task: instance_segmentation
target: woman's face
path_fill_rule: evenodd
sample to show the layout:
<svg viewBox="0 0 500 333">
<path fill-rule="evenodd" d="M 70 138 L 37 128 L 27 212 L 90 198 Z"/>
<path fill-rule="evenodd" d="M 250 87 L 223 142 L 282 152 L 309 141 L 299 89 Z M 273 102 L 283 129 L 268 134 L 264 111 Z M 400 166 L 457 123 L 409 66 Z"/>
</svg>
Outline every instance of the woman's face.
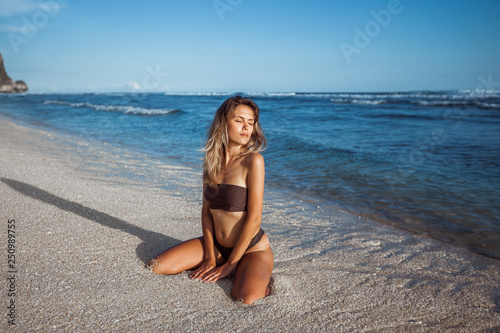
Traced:
<svg viewBox="0 0 500 333">
<path fill-rule="evenodd" d="M 255 118 L 253 110 L 249 107 L 245 105 L 238 105 L 233 113 L 230 115 L 228 125 L 227 131 L 228 135 L 229 143 L 240 145 L 246 145 L 249 141 L 253 132 Z"/>
</svg>

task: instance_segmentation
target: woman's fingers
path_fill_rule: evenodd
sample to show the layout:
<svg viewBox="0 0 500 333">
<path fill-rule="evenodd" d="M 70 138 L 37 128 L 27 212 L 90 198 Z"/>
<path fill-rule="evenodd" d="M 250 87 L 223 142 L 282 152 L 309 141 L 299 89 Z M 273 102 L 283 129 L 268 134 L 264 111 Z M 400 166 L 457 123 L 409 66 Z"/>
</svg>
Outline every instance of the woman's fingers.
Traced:
<svg viewBox="0 0 500 333">
<path fill-rule="evenodd" d="M 204 272 L 204 274 L 201 274 L 199 277 L 200 280 L 206 282 L 212 282 L 213 278 L 216 276 L 216 272 L 215 272 L 217 268 L 215 268 L 208 271 Z"/>
<path fill-rule="evenodd" d="M 208 272 L 203 276 L 199 279 L 205 282 L 215 282 L 220 279 L 224 278 L 230 274 L 232 269 L 232 268 L 225 264 L 222 265 L 213 269 Z"/>
<path fill-rule="evenodd" d="M 226 263 L 218 267 L 213 267 L 215 266 L 209 263 L 204 263 L 197 269 L 191 273 L 190 278 L 200 280 L 204 282 L 214 282 L 220 279 L 224 278 L 230 274 L 234 268 L 234 266 L 231 266 Z"/>
<path fill-rule="evenodd" d="M 202 269 L 201 265 L 200 267 L 195 270 L 190 274 L 190 278 L 197 278 L 200 273 L 200 272 Z"/>
<path fill-rule="evenodd" d="M 199 269 L 196 270 L 190 274 L 190 278 L 194 279 L 198 278 L 200 273 Z"/>
<path fill-rule="evenodd" d="M 192 273 L 191 272 L 190 278 L 196 279 L 200 279 L 201 278 L 206 274 L 212 270 L 215 265 L 208 264 L 205 262 L 197 269 Z"/>
<path fill-rule="evenodd" d="M 221 278 L 219 273 L 210 273 L 206 275 L 202 281 L 207 282 L 215 282 Z"/>
<path fill-rule="evenodd" d="M 202 280 L 202 281 L 207 282 L 214 282 L 218 280 L 218 275 L 214 273 L 210 274 L 209 274 L 205 276 Z"/>
</svg>

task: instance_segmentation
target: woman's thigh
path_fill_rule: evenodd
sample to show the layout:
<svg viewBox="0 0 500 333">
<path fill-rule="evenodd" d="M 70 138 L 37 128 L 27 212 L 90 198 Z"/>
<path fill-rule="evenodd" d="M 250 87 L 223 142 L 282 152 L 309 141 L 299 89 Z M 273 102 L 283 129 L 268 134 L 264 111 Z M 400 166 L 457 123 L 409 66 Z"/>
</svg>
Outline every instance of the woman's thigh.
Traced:
<svg viewBox="0 0 500 333">
<path fill-rule="evenodd" d="M 240 261 L 237 268 L 232 293 L 232 295 L 235 299 L 240 300 L 244 303 L 251 304 L 256 300 L 267 296 L 269 292 L 268 288 L 274 263 L 274 258 L 270 246 L 268 249 L 245 254 Z"/>
<path fill-rule="evenodd" d="M 188 270 L 197 268 L 203 261 L 204 254 L 203 237 L 188 240 L 168 249 L 152 260 L 149 265 L 153 272 L 160 274 L 176 274 Z"/>
</svg>

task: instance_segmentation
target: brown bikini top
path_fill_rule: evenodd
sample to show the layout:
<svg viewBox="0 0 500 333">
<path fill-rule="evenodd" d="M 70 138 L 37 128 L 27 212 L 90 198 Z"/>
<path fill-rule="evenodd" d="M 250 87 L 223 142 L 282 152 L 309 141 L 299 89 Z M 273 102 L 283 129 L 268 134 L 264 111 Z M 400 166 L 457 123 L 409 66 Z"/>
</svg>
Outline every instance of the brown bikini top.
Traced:
<svg viewBox="0 0 500 333">
<path fill-rule="evenodd" d="M 204 196 L 209 203 L 210 209 L 219 209 L 225 211 L 232 212 L 236 212 L 247 211 L 247 188 L 242 186 L 227 184 L 218 184 L 217 187 L 213 188 L 208 185 L 205 186 Z"/>
</svg>

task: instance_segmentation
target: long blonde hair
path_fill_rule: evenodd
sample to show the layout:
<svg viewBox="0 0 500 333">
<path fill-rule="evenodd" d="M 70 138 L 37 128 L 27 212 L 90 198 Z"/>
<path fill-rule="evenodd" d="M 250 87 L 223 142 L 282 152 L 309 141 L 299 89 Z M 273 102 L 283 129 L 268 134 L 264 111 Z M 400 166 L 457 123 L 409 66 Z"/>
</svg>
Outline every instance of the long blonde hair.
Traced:
<svg viewBox="0 0 500 333">
<path fill-rule="evenodd" d="M 228 143 L 227 125 L 231 115 L 239 105 L 245 105 L 251 108 L 254 113 L 254 125 L 252 134 L 248 143 L 242 150 L 241 156 L 251 153 L 257 153 L 263 151 L 266 147 L 267 143 L 262 129 L 258 121 L 259 117 L 259 108 L 251 99 L 239 96 L 235 96 L 227 99 L 218 109 L 208 132 L 207 140 L 203 149 L 205 151 L 204 162 L 203 182 L 213 187 L 222 182 L 223 174 L 225 167 L 226 151 Z"/>
</svg>

